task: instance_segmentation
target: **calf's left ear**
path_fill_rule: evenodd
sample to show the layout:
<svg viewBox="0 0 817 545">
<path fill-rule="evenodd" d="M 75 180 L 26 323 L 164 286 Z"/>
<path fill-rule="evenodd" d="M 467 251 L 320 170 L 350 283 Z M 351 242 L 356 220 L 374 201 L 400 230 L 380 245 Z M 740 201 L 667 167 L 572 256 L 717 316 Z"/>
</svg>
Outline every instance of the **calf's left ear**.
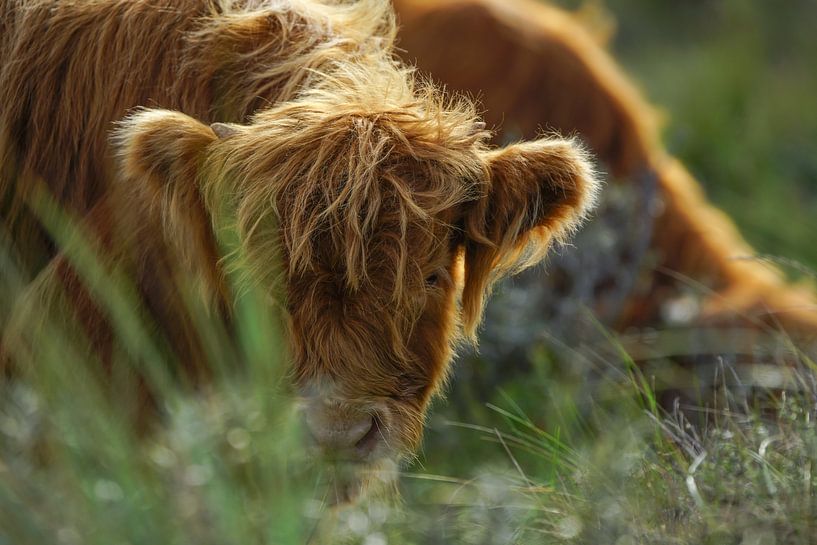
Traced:
<svg viewBox="0 0 817 545">
<path fill-rule="evenodd" d="M 599 184 L 589 156 L 576 140 L 544 138 L 487 152 L 484 158 L 489 175 L 488 187 L 482 197 L 471 203 L 465 217 L 465 280 L 462 298 L 463 322 L 467 334 L 473 338 L 481 317 L 485 299 L 496 281 L 506 275 L 514 273 L 541 260 L 553 240 L 562 241 L 577 228 L 594 205 Z"/>
</svg>

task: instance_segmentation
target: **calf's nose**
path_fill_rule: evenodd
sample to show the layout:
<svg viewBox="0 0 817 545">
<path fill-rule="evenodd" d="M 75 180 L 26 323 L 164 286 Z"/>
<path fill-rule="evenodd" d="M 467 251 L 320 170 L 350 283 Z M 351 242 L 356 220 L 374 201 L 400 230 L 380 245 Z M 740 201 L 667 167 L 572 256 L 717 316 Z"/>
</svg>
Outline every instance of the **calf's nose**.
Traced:
<svg viewBox="0 0 817 545">
<path fill-rule="evenodd" d="M 310 406 L 305 412 L 305 421 L 307 429 L 318 446 L 328 453 L 345 453 L 361 459 L 372 451 L 376 444 L 377 425 L 375 419 L 372 415 L 363 412 L 339 410 L 328 405 Z"/>
</svg>

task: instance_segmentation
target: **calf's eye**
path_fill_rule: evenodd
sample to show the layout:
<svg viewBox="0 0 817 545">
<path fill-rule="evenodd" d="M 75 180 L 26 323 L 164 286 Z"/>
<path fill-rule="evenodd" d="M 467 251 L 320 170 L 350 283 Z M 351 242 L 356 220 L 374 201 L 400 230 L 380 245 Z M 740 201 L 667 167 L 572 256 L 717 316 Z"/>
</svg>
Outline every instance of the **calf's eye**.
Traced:
<svg viewBox="0 0 817 545">
<path fill-rule="evenodd" d="M 439 280 L 439 275 L 437 274 L 432 274 L 425 279 L 426 285 L 431 286 L 436 286 Z"/>
</svg>

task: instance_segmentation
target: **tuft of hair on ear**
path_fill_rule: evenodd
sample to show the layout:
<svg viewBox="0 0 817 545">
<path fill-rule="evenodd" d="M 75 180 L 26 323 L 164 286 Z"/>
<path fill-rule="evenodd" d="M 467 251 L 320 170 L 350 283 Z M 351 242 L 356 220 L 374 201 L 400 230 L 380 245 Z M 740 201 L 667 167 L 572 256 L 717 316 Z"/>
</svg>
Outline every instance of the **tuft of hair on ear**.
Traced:
<svg viewBox="0 0 817 545">
<path fill-rule="evenodd" d="M 484 304 L 496 281 L 537 263 L 543 259 L 552 242 L 563 243 L 581 224 L 595 204 L 600 185 L 590 156 L 578 140 L 547 137 L 485 152 L 488 180 L 486 193 L 472 204 L 465 214 L 465 279 L 462 297 L 463 324 L 466 335 L 473 341 L 483 313 Z"/>
</svg>

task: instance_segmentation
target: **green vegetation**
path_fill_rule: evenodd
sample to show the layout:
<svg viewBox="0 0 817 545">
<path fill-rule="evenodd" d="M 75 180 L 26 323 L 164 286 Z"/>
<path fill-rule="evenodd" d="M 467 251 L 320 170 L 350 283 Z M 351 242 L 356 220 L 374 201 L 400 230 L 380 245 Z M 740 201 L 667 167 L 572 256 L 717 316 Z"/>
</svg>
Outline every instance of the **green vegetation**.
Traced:
<svg viewBox="0 0 817 545">
<path fill-rule="evenodd" d="M 38 356 L 14 381 L 0 385 L 0 545 L 81 544 L 257 544 L 358 543 L 365 545 L 546 543 L 627 544 L 808 544 L 817 536 L 817 385 L 814 362 L 787 346 L 787 358 L 796 364 L 783 393 L 758 392 L 742 386 L 732 361 L 716 361 L 717 391 L 712 399 L 689 401 L 668 412 L 658 408 L 657 370 L 636 368 L 612 337 L 564 357 L 549 339 L 534 339 L 501 370 L 488 345 L 460 362 L 446 401 L 434 406 L 419 460 L 403 470 L 399 498 L 380 495 L 352 508 L 334 512 L 323 504 L 323 470 L 304 456 L 285 377 L 273 320 L 249 293 L 242 300 L 234 337 L 204 312 L 198 313 L 202 337 L 209 339 L 215 376 L 206 389 L 181 388 L 159 340 L 134 309 L 125 283 L 99 263 L 89 245 L 65 240 L 73 259 L 115 320 L 126 350 L 117 358 L 117 368 L 142 371 L 162 397 L 163 428 L 145 438 L 132 432 L 133 390 L 116 388 L 116 378 L 104 374 L 84 349 L 82 338 L 59 321 L 46 322 L 37 336 Z M 762 252 L 790 257 L 817 269 L 817 246 L 811 241 L 817 209 L 817 69 L 817 4 L 803 0 L 787 2 L 607 0 L 620 25 L 614 49 L 639 78 L 654 101 L 667 107 L 667 143 L 706 184 L 712 197 L 733 215 Z M 23 289 L 2 250 L 1 302 Z M 56 218 L 50 226 L 54 234 L 74 232 Z"/>
</svg>

